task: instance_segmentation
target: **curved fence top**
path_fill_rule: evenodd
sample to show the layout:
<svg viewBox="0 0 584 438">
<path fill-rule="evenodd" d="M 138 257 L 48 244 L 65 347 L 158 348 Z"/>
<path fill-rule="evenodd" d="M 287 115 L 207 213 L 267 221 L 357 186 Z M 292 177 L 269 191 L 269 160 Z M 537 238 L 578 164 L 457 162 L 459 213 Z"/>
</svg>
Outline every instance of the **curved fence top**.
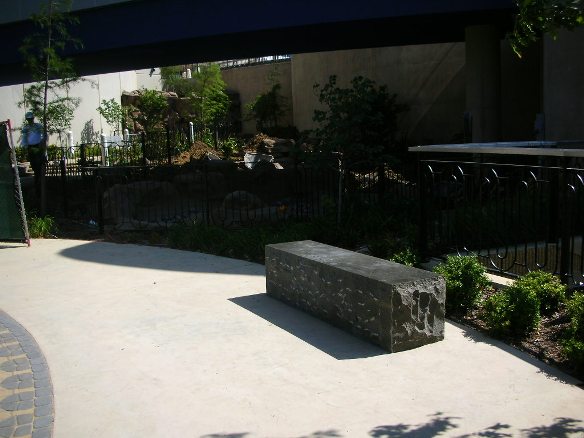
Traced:
<svg viewBox="0 0 584 438">
<path fill-rule="evenodd" d="M 452 144 L 430 145 L 409 147 L 408 152 L 441 153 L 487 154 L 506 155 L 520 155 L 543 156 L 570 157 L 584 157 L 584 149 L 577 149 L 584 147 L 584 141 L 523 141 L 519 142 L 498 142 L 476 143 Z"/>
</svg>

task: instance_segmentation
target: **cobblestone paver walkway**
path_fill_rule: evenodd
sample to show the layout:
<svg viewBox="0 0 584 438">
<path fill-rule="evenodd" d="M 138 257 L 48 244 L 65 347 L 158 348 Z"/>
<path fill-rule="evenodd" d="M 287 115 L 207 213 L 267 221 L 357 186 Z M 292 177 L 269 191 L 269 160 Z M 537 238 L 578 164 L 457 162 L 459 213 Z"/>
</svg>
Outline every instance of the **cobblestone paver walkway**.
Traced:
<svg viewBox="0 0 584 438">
<path fill-rule="evenodd" d="M 15 437 L 50 438 L 52 434 L 54 417 L 53 406 L 53 392 L 47 363 L 35 340 L 24 328 L 8 315 L 0 310 L 0 438 Z"/>
</svg>

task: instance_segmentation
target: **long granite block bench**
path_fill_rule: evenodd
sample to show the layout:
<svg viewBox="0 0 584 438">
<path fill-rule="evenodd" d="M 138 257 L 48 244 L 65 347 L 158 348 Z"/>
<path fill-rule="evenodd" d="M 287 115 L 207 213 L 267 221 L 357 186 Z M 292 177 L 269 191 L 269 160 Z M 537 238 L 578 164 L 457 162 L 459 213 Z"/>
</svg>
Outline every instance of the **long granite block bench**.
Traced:
<svg viewBox="0 0 584 438">
<path fill-rule="evenodd" d="M 403 351 L 444 339 L 445 291 L 445 281 L 434 273 L 308 240 L 279 244 L 267 245 L 265 250 L 267 294 L 375 343 L 391 352 Z"/>
</svg>

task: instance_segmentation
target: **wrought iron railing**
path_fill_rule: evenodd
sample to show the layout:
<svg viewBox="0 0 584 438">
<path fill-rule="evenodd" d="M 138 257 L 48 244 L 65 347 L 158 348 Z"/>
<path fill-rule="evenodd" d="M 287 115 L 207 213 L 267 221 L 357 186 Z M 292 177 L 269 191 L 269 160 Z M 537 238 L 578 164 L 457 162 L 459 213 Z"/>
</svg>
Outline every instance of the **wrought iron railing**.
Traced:
<svg viewBox="0 0 584 438">
<path fill-rule="evenodd" d="M 562 276 L 565 282 L 578 285 L 584 281 L 584 270 L 582 237 L 584 233 L 584 169 L 581 162 L 584 151 L 547 148 L 519 149 L 505 146 L 504 148 L 487 146 L 463 149 L 439 148 L 409 149 L 428 154 L 440 152 L 441 157 L 431 158 L 420 153 L 420 250 L 426 254 L 476 253 L 490 271 L 519 276 L 535 269 L 542 269 Z"/>
</svg>

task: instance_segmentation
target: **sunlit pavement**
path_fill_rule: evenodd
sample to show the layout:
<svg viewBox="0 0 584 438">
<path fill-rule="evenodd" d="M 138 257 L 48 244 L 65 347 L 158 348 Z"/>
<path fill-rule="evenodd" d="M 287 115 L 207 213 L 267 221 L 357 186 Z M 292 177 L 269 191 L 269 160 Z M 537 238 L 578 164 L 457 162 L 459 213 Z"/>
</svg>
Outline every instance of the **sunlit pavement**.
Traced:
<svg viewBox="0 0 584 438">
<path fill-rule="evenodd" d="M 445 341 L 405 352 L 388 355 L 378 348 L 265 296 L 264 266 L 248 262 L 164 248 L 66 240 L 34 240 L 31 247 L 7 244 L 0 249 L 0 308 L 31 334 L 47 361 L 54 397 L 54 437 L 312 437 L 551 436 L 584 436 L 584 393 L 577 381 L 524 354 L 466 328 L 447 323 Z"/>
</svg>

